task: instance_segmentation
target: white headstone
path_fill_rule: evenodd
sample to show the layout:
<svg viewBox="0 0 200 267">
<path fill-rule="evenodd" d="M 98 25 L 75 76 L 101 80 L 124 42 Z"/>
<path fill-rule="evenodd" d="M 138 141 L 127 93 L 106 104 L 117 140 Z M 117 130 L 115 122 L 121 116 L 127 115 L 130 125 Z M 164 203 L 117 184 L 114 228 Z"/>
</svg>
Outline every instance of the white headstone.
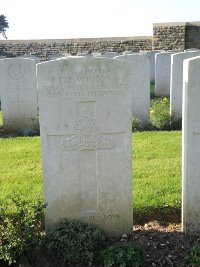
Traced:
<svg viewBox="0 0 200 267">
<path fill-rule="evenodd" d="M 68 56 L 68 55 L 63 55 L 58 53 L 57 54 L 53 54 L 48 56 L 48 60 L 62 59 L 61 58 L 65 58 L 66 56 Z M 70 54 L 69 55 L 70 55 Z"/>
<path fill-rule="evenodd" d="M 199 51 L 199 49 L 195 48 L 190 48 L 192 49 L 188 49 L 184 50 L 184 52 L 188 52 Z"/>
<path fill-rule="evenodd" d="M 135 52 L 129 51 L 125 51 L 124 50 L 123 55 L 132 54 Z"/>
<path fill-rule="evenodd" d="M 200 234 L 200 163 L 200 103 L 200 57 L 193 58 L 184 60 L 183 95 L 183 140 L 182 144 L 183 148 L 182 161 L 182 225 L 183 231 L 187 234 Z"/>
<path fill-rule="evenodd" d="M 155 56 L 156 54 L 162 52 L 158 50 L 153 50 L 151 51 L 144 52 L 148 57 L 150 61 L 150 82 L 154 84 L 155 82 Z"/>
<path fill-rule="evenodd" d="M 117 56 L 120 55 L 116 52 L 107 52 L 103 54 L 102 54 L 101 58 L 102 57 L 113 59 Z"/>
<path fill-rule="evenodd" d="M 81 52 L 83 53 L 78 53 L 77 56 L 91 57 L 93 57 L 93 55 L 91 53 L 87 52 Z"/>
<path fill-rule="evenodd" d="M 36 66 L 35 61 L 31 59 L 19 58 L 14 58 L 10 59 L 6 59 L 2 60 L 0 70 L 1 68 L 0 83 L 2 90 L 1 103 L 3 118 L 3 129 L 10 131 L 34 131 L 38 130 L 39 126 L 38 118 L 37 101 L 37 95 L 36 72 Z"/>
<path fill-rule="evenodd" d="M 100 52 L 93 52 L 92 55 L 94 57 L 99 57 L 103 54 Z"/>
<path fill-rule="evenodd" d="M 133 54 L 131 55 L 124 55 L 116 57 L 116 59 L 125 60 L 130 62 L 132 66 L 132 80 L 131 84 L 132 98 L 132 116 L 135 116 L 140 119 L 140 121 L 144 124 L 146 124 L 149 120 L 150 98 L 150 66 L 148 56 L 144 54 Z"/>
<path fill-rule="evenodd" d="M 6 58 L 5 56 L 0 56 L 0 74 L 1 72 L 1 64 L 4 62 L 2 60 Z M 2 85 L 0 81 L 0 101 L 1 101 L 2 87 Z M 1 77 L 0 79 L 1 80 Z"/>
<path fill-rule="evenodd" d="M 38 64 L 40 62 L 40 58 L 35 56 L 36 55 L 25 55 L 27 54 L 16 57 L 18 58 L 23 58 L 34 59 L 36 64 Z"/>
<path fill-rule="evenodd" d="M 79 219 L 99 226 L 109 235 L 119 235 L 126 232 L 130 232 L 132 228 L 132 204 L 131 129 L 131 107 L 129 82 L 131 78 L 130 65 L 126 62 L 100 58 L 88 58 L 80 57 L 74 59 L 70 58 L 42 63 L 37 65 L 37 74 L 39 94 L 40 120 L 40 127 L 42 143 L 44 191 L 44 199 L 47 204 L 45 221 L 47 230 L 64 218 L 73 219 Z"/>
<path fill-rule="evenodd" d="M 155 56 L 155 95 L 161 97 L 170 95 L 170 83 L 171 65 L 171 55 L 175 53 L 173 52 L 163 52 L 161 53 L 157 53 Z"/>
<path fill-rule="evenodd" d="M 182 100 L 183 80 L 183 61 L 186 59 L 200 55 L 200 49 L 199 51 L 189 52 L 183 52 L 172 55 L 171 68 L 171 72 L 170 91 L 170 106 L 171 114 L 174 114 L 175 118 L 175 120 L 178 120 L 182 118 Z"/>
</svg>

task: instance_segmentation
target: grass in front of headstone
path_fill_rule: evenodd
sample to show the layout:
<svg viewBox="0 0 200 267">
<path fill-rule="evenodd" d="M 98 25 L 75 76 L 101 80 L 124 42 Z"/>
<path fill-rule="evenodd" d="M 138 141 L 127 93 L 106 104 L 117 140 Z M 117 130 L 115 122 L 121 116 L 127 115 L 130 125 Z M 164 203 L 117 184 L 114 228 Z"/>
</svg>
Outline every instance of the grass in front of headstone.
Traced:
<svg viewBox="0 0 200 267">
<path fill-rule="evenodd" d="M 42 175 L 41 158 L 40 141 L 39 137 L 17 137 L 15 138 L 0 138 L 0 189 L 0 201 L 11 203 L 10 199 L 16 196 L 19 196 L 23 199 L 34 201 L 38 199 L 43 200 L 42 183 Z M 12 207 L 8 205 L 8 212 L 11 211 L 12 213 Z"/>
<path fill-rule="evenodd" d="M 155 220 L 169 222 L 180 222 L 181 200 L 181 131 L 165 132 L 153 132 L 146 132 L 134 133 L 133 136 L 133 188 L 134 218 L 134 223 L 142 223 L 147 222 L 150 220 Z"/>
</svg>

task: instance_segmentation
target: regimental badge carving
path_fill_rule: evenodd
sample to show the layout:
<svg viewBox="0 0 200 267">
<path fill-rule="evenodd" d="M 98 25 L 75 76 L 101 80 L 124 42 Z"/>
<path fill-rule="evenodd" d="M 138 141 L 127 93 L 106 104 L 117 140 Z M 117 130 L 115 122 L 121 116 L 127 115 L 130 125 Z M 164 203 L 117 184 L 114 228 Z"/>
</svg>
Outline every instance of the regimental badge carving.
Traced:
<svg viewBox="0 0 200 267">
<path fill-rule="evenodd" d="M 76 124 L 75 129 L 77 133 L 71 137 L 62 139 L 61 144 L 61 148 L 66 151 L 73 150 L 83 150 L 90 149 L 94 150 L 101 149 L 110 149 L 114 147 L 114 143 L 112 142 L 111 138 L 107 137 L 106 134 L 101 134 L 100 131 L 99 127 L 96 126 L 96 122 L 95 113 L 90 111 L 84 111 L 80 116 Z"/>
<path fill-rule="evenodd" d="M 9 66 L 8 71 L 8 73 L 9 77 L 13 79 L 18 80 L 23 78 L 25 74 L 25 70 L 22 64 L 20 63 L 13 63 Z"/>
</svg>

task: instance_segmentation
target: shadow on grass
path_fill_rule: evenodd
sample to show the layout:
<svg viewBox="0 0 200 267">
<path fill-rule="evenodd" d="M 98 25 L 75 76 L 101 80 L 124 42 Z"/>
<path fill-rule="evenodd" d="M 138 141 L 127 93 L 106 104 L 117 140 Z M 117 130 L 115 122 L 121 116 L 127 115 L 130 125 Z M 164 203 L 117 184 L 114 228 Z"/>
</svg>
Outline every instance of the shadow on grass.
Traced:
<svg viewBox="0 0 200 267">
<path fill-rule="evenodd" d="M 40 136 L 40 132 L 38 131 L 14 131 L 12 132 L 13 131 L 8 132 L 10 131 L 5 131 L 3 130 L 3 126 L 0 126 L 0 138 L 10 138 L 21 137 L 25 137 Z"/>
<path fill-rule="evenodd" d="M 168 208 L 166 209 L 153 209 L 149 211 L 133 210 L 133 218 L 134 224 L 144 224 L 149 221 L 153 221 L 155 220 L 159 222 L 160 224 L 164 224 L 165 225 L 174 223 L 179 224 L 181 223 L 181 209 L 177 208 Z"/>
</svg>

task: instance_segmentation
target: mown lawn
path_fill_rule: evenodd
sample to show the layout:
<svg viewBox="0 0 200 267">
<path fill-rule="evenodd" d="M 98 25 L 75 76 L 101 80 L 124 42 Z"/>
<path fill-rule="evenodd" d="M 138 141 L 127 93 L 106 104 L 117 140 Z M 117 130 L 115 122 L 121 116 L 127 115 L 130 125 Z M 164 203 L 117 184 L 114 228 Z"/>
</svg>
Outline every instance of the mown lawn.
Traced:
<svg viewBox="0 0 200 267">
<path fill-rule="evenodd" d="M 181 132 L 141 132 L 133 134 L 133 169 L 134 217 L 143 217 L 160 212 L 169 213 L 180 209 L 181 201 L 180 202 L 181 194 Z M 32 201 L 38 198 L 43 199 L 42 186 L 42 171 L 41 162 L 40 137 L 18 137 L 16 138 L 0 138 L 0 201 L 9 201 L 13 196 L 17 195 L 21 197 Z"/>
<path fill-rule="evenodd" d="M 146 214 L 148 218 L 154 214 L 156 215 L 159 213 L 165 214 L 174 213 L 180 213 L 181 203 L 181 131 L 173 132 L 149 132 L 133 133 L 133 177 L 134 207 L 134 212 L 136 217 L 140 217 Z"/>
</svg>

